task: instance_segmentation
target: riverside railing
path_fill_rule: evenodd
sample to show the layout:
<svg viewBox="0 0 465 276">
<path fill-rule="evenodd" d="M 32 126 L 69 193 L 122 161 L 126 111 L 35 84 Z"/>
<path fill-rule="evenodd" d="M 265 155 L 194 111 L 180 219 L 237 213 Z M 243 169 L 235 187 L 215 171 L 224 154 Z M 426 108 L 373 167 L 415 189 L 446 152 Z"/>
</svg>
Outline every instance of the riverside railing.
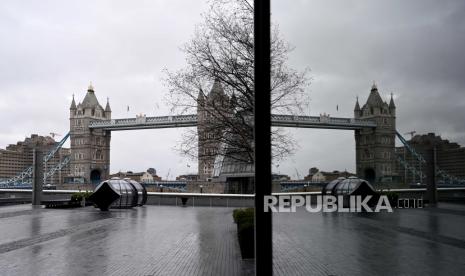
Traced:
<svg viewBox="0 0 465 276">
<path fill-rule="evenodd" d="M 222 194 L 200 193 L 187 193 L 165 192 L 148 192 L 148 196 L 147 205 L 162 205 L 181 206 L 198 207 L 202 206 L 213 207 L 253 207 L 254 194 Z M 0 195 L 1 203 L 8 203 L 8 199 L 11 199 L 11 203 L 15 203 L 19 201 L 26 202 L 25 199 L 30 198 L 33 191 L 24 189 L 0 189 Z M 465 200 L 465 187 L 447 187 L 442 188 L 438 188 L 439 198 L 443 200 Z M 44 199 L 59 199 L 70 198 L 73 193 L 82 192 L 85 190 L 43 190 Z M 417 197 L 421 197 L 426 194 L 426 188 L 410 188 L 408 189 L 383 189 L 382 191 L 398 192 L 400 196 L 405 197 L 413 196 Z M 279 195 L 300 195 L 304 196 L 308 195 L 312 196 L 321 194 L 321 192 L 278 192 L 271 195 L 281 196 Z"/>
</svg>

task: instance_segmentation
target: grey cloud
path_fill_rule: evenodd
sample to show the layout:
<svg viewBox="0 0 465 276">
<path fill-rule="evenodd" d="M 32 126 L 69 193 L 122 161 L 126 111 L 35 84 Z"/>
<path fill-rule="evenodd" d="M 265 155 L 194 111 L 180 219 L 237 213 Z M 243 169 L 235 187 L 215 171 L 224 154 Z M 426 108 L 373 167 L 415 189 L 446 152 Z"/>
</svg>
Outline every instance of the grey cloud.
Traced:
<svg viewBox="0 0 465 276">
<path fill-rule="evenodd" d="M 93 81 L 99 101 L 103 104 L 110 97 L 114 117 L 132 116 L 141 112 L 150 115 L 161 115 L 170 112 L 162 100 L 166 91 L 161 82 L 163 68 L 175 69 L 184 67 L 184 57 L 178 48 L 192 36 L 195 24 L 201 21 L 200 13 L 206 11 L 206 2 L 185 0 L 167 1 L 7 1 L 0 2 L 0 104 L 2 131 L 0 135 L 0 148 L 14 142 L 31 133 L 47 134 L 51 132 L 65 133 L 68 128 L 68 110 L 70 97 L 74 92 L 77 101 L 82 100 L 89 81 Z M 465 47 L 465 1 L 400 1 L 322 1 L 294 1 L 272 0 L 273 19 L 279 26 L 282 34 L 295 48 L 289 58 L 289 66 L 299 69 L 310 67 L 313 82 L 308 89 L 311 100 L 309 112 L 313 115 L 326 112 L 334 116 L 351 116 L 356 96 L 365 101 L 372 83 L 375 79 L 385 100 L 394 91 L 398 108 L 398 128 L 401 132 L 412 131 L 441 133 L 445 138 L 465 144 L 465 126 L 462 122 L 465 115 L 465 57 L 462 52 Z M 195 171 L 194 163 L 180 156 L 173 149 L 180 137 L 180 132 L 173 130 L 114 133 L 112 144 L 112 171 L 122 169 L 142 170 L 155 166 L 163 177 Z M 274 169 L 295 176 L 297 170 L 302 177 L 312 165 L 327 170 L 353 170 L 355 161 L 353 132 L 314 130 L 291 130 L 300 144 L 300 151 Z"/>
<path fill-rule="evenodd" d="M 383 96 L 387 100 L 391 92 L 395 93 L 398 113 L 397 125 L 401 132 L 415 130 L 420 133 L 433 132 L 440 134 L 445 138 L 465 144 L 463 119 L 465 115 L 465 58 L 463 54 L 465 47 L 465 3 L 460 1 L 297 1 L 290 3 L 286 1 L 274 0 L 273 13 L 274 21 L 279 25 L 284 36 L 296 47 L 290 59 L 292 65 L 300 68 L 308 66 L 312 69 L 314 81 L 309 90 L 312 99 L 310 112 L 314 114 L 325 112 L 340 116 L 351 116 L 356 94 L 362 102 L 366 100 L 372 80 L 376 80 Z M 308 145 L 294 157 L 302 172 L 312 166 L 320 166 L 326 169 L 335 169 L 354 168 L 353 141 L 353 133 L 320 133 L 319 131 L 307 132 L 298 131 Z M 322 154 L 318 147 L 323 147 L 327 150 Z M 339 147 L 345 143 L 349 143 L 347 147 Z M 327 156 L 338 155 L 328 160 Z M 339 112 L 334 108 L 339 104 Z"/>
</svg>

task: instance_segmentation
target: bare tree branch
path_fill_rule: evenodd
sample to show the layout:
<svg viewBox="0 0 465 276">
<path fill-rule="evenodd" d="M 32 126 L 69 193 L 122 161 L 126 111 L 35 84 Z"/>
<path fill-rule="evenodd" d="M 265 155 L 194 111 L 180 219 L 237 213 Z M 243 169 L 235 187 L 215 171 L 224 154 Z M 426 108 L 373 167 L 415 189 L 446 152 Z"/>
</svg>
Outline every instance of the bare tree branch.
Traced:
<svg viewBox="0 0 465 276">
<path fill-rule="evenodd" d="M 203 125 L 201 130 L 188 130 L 184 132 L 179 147 L 180 153 L 193 158 L 210 158 L 222 153 L 242 161 L 253 162 L 253 125 L 251 124 L 254 104 L 254 67 L 253 6 L 249 0 L 217 0 L 210 2 L 210 9 L 203 17 L 204 21 L 198 25 L 191 40 L 180 49 L 186 54 L 186 68 L 176 71 L 165 70 L 165 82 L 168 92 L 167 99 L 173 113 L 193 113 L 198 109 L 205 113 L 208 123 Z M 273 113 L 282 113 L 301 114 L 308 102 L 305 91 L 310 82 L 308 69 L 300 72 L 287 67 L 287 56 L 294 49 L 281 38 L 277 27 L 273 27 L 271 46 L 271 83 L 272 109 Z M 279 160 L 293 153 L 296 147 L 296 143 L 289 133 L 281 129 L 273 129 L 272 136 L 273 158 Z M 210 92 L 214 79 L 221 83 L 224 95 L 212 101 Z M 227 145 L 227 152 L 220 152 L 219 144 Z M 196 152 L 199 147 L 204 149 L 204 152 Z M 209 137 L 199 137 L 204 134 Z"/>
</svg>

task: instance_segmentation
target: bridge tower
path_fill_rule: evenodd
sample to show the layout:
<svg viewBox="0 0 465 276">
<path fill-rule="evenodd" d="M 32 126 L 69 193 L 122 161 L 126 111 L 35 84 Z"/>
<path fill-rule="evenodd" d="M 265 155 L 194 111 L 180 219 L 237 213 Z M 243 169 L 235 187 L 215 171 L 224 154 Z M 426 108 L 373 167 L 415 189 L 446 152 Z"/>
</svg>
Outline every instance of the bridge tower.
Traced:
<svg viewBox="0 0 465 276">
<path fill-rule="evenodd" d="M 207 96 L 201 91 L 198 96 L 197 101 L 197 112 L 198 124 L 197 128 L 198 136 L 198 172 L 200 180 L 207 180 L 211 178 L 213 173 L 214 162 L 219 149 L 222 135 L 224 135 L 224 125 L 222 122 L 221 117 L 231 113 L 230 103 L 230 99 L 225 93 L 220 81 L 216 78 L 210 92 Z"/>
<path fill-rule="evenodd" d="M 110 144 L 111 136 L 110 131 L 106 131 L 99 129 L 92 130 L 88 126 L 91 121 L 100 120 L 107 120 L 111 119 L 111 110 L 108 98 L 105 110 L 100 104 L 96 97 L 93 86 L 91 84 L 88 88 L 87 93 L 82 102 L 76 105 L 73 94 L 73 99 L 70 108 L 70 136 L 71 150 L 70 173 L 70 181 L 76 183 L 87 183 L 98 184 L 102 179 L 107 179 L 109 175 L 110 153 Z"/>
<path fill-rule="evenodd" d="M 357 176 L 365 179 L 373 183 L 379 184 L 392 182 L 396 176 L 395 167 L 395 146 L 396 124 L 396 107 L 392 95 L 389 104 L 382 100 L 377 87 L 374 83 L 366 103 L 365 103 L 361 109 L 357 98 L 354 110 L 354 118 L 369 119 L 377 123 L 377 127 L 373 129 L 368 128 L 355 131 L 356 151 L 356 170 Z"/>
</svg>

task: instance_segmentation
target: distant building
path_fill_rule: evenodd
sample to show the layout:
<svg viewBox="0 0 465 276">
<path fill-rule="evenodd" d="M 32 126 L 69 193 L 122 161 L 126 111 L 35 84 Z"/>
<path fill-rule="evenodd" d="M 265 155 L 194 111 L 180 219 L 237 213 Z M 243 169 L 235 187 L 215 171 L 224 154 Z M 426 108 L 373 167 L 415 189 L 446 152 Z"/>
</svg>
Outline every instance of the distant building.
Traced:
<svg viewBox="0 0 465 276">
<path fill-rule="evenodd" d="M 134 172 L 130 171 L 124 172 L 120 172 L 113 174 L 110 175 L 110 178 L 114 177 L 118 177 L 123 179 L 125 178 L 129 178 L 138 182 L 145 183 L 151 183 L 162 180 L 162 178 L 157 175 L 155 170 L 151 168 L 145 172 Z"/>
<path fill-rule="evenodd" d="M 36 134 L 32 134 L 31 136 L 20 142 L 8 146 L 4 149 L 0 149 L 0 179 L 5 180 L 14 177 L 32 165 L 33 159 L 33 149 L 36 148 L 46 153 L 53 149 L 58 144 L 52 137 L 46 136 L 40 136 Z M 65 157 L 70 155 L 70 149 L 65 148 L 61 148 L 47 163 L 46 171 L 59 164 Z M 70 168 L 66 167 L 61 170 L 59 170 L 51 177 L 47 179 L 45 184 L 57 185 L 63 183 L 64 177 L 68 175 Z"/>
<path fill-rule="evenodd" d="M 329 182 L 336 179 L 340 177 L 346 177 L 355 176 L 355 174 L 345 171 L 337 171 L 337 170 L 330 172 L 321 171 L 320 172 L 318 168 L 312 167 L 314 168 L 309 169 L 309 174 L 303 179 L 307 181 L 318 182 Z"/>
<path fill-rule="evenodd" d="M 152 175 L 156 175 L 157 173 L 155 169 L 154 168 L 150 168 L 146 170 L 148 171 L 147 172 L 151 174 Z"/>
<path fill-rule="evenodd" d="M 176 177 L 176 180 L 195 181 L 199 181 L 199 179 L 200 179 L 198 174 L 186 174 L 184 175 L 180 175 Z"/>
<path fill-rule="evenodd" d="M 432 182 L 434 177 L 433 167 L 434 165 L 434 149 L 436 149 L 436 164 L 438 169 L 444 171 L 449 175 L 461 179 L 465 179 L 465 148 L 456 143 L 445 140 L 433 133 L 429 133 L 424 135 L 416 135 L 407 142 L 418 153 L 423 156 L 426 162 L 424 164 L 420 164 L 410 153 L 405 147 L 396 147 L 396 155 L 401 158 L 405 159 L 409 165 L 413 167 L 424 175 L 423 181 L 420 180 L 420 176 L 412 173 L 411 170 L 405 170 L 405 166 L 398 164 L 397 169 L 404 182 L 408 184 L 414 184 L 418 183 L 427 184 Z M 437 180 L 440 183 L 446 183 L 450 180 L 443 175 L 438 175 Z"/>
<path fill-rule="evenodd" d="M 239 161 L 231 155 L 227 155 L 225 156 L 221 156 L 215 160 L 215 166 L 213 176 L 213 181 L 218 182 L 222 182 L 226 183 L 224 192 L 230 194 L 240 193 L 243 194 L 250 194 L 254 193 L 255 189 L 254 184 L 254 178 L 255 174 L 254 170 L 254 166 L 251 162 Z"/>
<path fill-rule="evenodd" d="M 290 176 L 283 174 L 272 174 L 272 181 L 289 181 L 291 179 Z"/>
</svg>

